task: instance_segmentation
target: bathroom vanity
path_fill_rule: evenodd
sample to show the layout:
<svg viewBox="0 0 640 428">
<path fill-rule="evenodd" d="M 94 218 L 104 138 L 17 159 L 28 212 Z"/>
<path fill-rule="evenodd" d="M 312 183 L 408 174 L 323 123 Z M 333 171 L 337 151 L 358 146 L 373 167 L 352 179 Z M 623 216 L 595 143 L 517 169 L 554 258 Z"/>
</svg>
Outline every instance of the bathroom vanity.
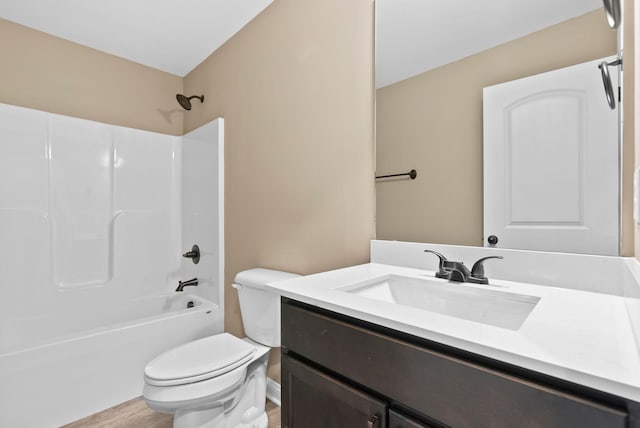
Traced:
<svg viewBox="0 0 640 428">
<path fill-rule="evenodd" d="M 283 345 L 282 368 L 283 405 L 282 415 L 283 427 L 411 427 L 539 427 L 624 428 L 630 426 L 629 408 L 624 400 L 484 358 L 396 331 L 283 298 L 282 313 L 282 341 Z"/>
<path fill-rule="evenodd" d="M 622 288 L 598 292 L 560 287 L 555 282 L 552 265 L 545 274 L 552 286 L 493 279 L 490 286 L 451 283 L 434 277 L 434 271 L 376 263 L 371 263 L 267 285 L 270 290 L 282 295 L 282 426 L 290 428 L 339 427 L 448 427 L 463 428 L 540 427 L 621 428 L 640 427 L 640 362 L 632 314 L 638 297 L 624 297 L 635 292 L 620 283 L 633 280 L 633 273 L 612 279 Z M 615 269 L 622 258 L 575 259 L 601 269 Z M 510 253 L 504 259 L 517 265 L 522 254 Z M 578 272 L 568 258 L 557 265 Z M 536 262 L 536 254 L 525 254 L 527 260 Z M 589 287 L 586 277 L 580 287 Z M 572 281 L 582 280 L 578 274 Z"/>
</svg>

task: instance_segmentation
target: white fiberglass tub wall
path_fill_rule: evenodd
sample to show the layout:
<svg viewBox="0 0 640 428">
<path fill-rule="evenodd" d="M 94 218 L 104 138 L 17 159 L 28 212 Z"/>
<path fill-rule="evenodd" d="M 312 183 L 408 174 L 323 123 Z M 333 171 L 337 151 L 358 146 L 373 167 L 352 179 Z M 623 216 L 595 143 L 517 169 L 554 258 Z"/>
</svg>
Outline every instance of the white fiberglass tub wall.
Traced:
<svg viewBox="0 0 640 428">
<path fill-rule="evenodd" d="M 198 264 L 194 264 L 191 260 L 183 257 L 181 271 L 183 276 L 182 281 L 197 277 L 199 281 L 198 287 L 187 287 L 185 291 L 193 292 L 217 304 L 223 314 L 224 269 L 224 120 L 219 118 L 200 127 L 185 135 L 182 140 L 182 172 L 181 176 L 182 218 L 182 253 L 189 251 L 195 243 L 200 247 L 201 258 Z"/>
<path fill-rule="evenodd" d="M 142 368 L 154 355 L 181 342 L 222 331 L 221 290 L 215 290 L 213 278 L 203 295 L 208 299 L 198 306 L 202 315 L 170 304 L 178 279 L 188 279 L 181 271 L 181 178 L 182 138 L 56 115 L 30 109 L 0 104 L 0 305 L 0 426 L 58 426 L 141 394 Z M 210 183 L 191 183 L 192 191 L 206 196 Z M 202 257 L 218 257 L 218 242 Z M 217 279 L 221 274 L 210 269 L 197 273 Z M 196 229 L 213 242 L 221 236 Z M 211 170 L 217 166 L 217 158 L 210 163 Z M 209 229 L 219 227 L 211 222 Z"/>
<path fill-rule="evenodd" d="M 51 114 L 35 110 L 0 104 L 0 287 L 3 297 L 0 301 L 0 322 L 42 322 L 42 327 L 50 330 L 44 338 L 52 338 L 92 327 L 82 319 L 57 326 L 61 319 L 72 318 L 75 311 L 85 312 L 87 303 L 108 305 L 167 290 L 180 268 L 178 255 L 180 239 L 178 166 L 174 159 L 179 153 L 179 138 Z M 23 336 L 24 346 L 39 344 L 41 339 Z M 0 342 L 5 349 L 7 330 L 1 329 Z"/>
</svg>

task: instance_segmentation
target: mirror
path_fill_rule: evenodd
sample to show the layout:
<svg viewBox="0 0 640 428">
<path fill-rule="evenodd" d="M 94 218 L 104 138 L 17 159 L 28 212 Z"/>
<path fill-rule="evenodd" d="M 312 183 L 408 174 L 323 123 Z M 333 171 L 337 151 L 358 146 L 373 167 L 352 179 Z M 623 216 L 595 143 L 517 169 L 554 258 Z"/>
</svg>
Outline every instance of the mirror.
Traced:
<svg viewBox="0 0 640 428">
<path fill-rule="evenodd" d="M 377 0 L 376 95 L 376 176 L 389 175 L 417 170 L 415 181 L 403 176 L 376 180 L 376 239 L 478 246 L 486 245 L 483 227 L 483 88 L 603 58 L 615 58 L 618 52 L 616 31 L 609 29 L 601 0 L 482 0 Z M 597 64 L 593 73 L 599 81 L 603 106 L 607 103 Z M 606 209 L 619 210 L 618 205 Z"/>
</svg>

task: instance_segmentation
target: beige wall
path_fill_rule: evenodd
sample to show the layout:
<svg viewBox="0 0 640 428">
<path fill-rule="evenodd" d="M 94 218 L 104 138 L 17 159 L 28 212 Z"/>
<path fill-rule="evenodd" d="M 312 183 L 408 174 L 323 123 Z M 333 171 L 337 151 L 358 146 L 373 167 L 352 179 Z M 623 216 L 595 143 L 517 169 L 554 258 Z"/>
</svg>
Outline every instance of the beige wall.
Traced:
<svg viewBox="0 0 640 428">
<path fill-rule="evenodd" d="M 183 135 L 183 114 L 175 100 L 175 94 L 182 91 L 182 78 L 77 44 L 4 20 L 0 19 L 0 57 L 2 61 L 0 68 L 0 102 L 65 115 L 135 128 L 175 135 Z"/>
<path fill-rule="evenodd" d="M 376 216 L 377 238 L 466 245 L 482 245 L 483 212 L 482 185 L 482 88 L 488 86 L 579 63 L 616 53 L 616 35 L 608 27 L 602 11 L 598 10 L 582 16 L 381 89 L 377 90 L 377 174 L 388 174 L 415 168 L 418 172 L 417 180 L 410 181 L 379 182 L 376 186 Z"/>
<path fill-rule="evenodd" d="M 264 267 L 306 274 L 369 261 L 369 241 L 373 236 L 374 188 L 373 179 L 373 0 L 277 0 L 246 27 L 184 78 L 185 91 L 189 94 L 205 94 L 205 103 L 196 105 L 185 117 L 185 133 L 221 115 L 225 120 L 225 236 L 225 330 L 237 335 L 243 334 L 236 290 L 230 287 L 236 272 L 253 267 Z M 279 381 L 279 352 L 272 352 L 269 376 Z"/>
</svg>

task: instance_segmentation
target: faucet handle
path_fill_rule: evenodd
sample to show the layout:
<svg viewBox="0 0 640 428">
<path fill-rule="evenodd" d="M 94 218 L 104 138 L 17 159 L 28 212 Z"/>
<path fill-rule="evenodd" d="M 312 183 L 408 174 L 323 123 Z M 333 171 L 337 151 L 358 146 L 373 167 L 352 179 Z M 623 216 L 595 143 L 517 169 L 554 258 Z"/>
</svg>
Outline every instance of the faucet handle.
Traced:
<svg viewBox="0 0 640 428">
<path fill-rule="evenodd" d="M 431 253 L 435 255 L 439 258 L 439 264 L 438 266 L 439 270 L 436 274 L 436 277 L 441 278 L 448 279 L 449 277 L 449 272 L 445 269 L 445 265 L 447 261 L 446 257 L 440 253 L 432 250 L 424 250 L 425 253 Z"/>
<path fill-rule="evenodd" d="M 491 259 L 503 259 L 503 256 L 487 256 L 476 261 L 472 267 L 471 274 L 471 278 L 474 278 L 473 282 L 484 284 L 488 284 L 488 280 L 485 276 L 484 267 L 484 261 Z"/>
<path fill-rule="evenodd" d="M 200 250 L 198 246 L 199 245 L 193 245 L 191 251 L 188 251 L 182 255 L 185 258 L 191 258 L 194 264 L 198 264 L 200 260 Z"/>
</svg>

